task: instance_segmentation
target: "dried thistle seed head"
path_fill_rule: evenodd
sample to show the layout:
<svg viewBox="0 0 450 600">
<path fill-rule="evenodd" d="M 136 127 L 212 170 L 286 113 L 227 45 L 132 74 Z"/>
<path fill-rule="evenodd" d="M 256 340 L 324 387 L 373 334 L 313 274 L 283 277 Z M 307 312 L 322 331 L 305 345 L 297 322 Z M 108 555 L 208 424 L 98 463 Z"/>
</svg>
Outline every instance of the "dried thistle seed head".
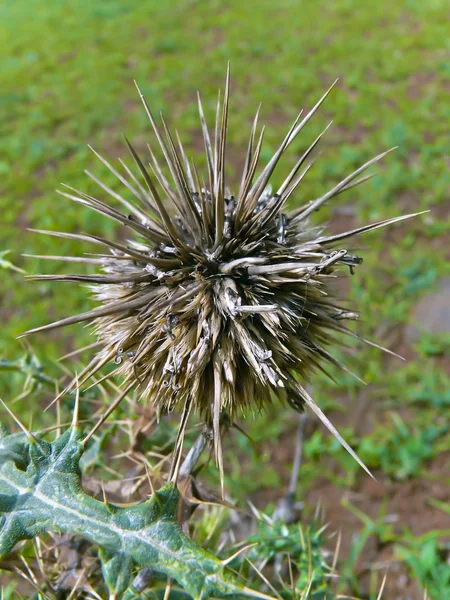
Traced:
<svg viewBox="0 0 450 600">
<path fill-rule="evenodd" d="M 232 419 L 239 410 L 259 410 L 276 395 L 300 411 L 308 404 L 354 456 L 353 453 L 301 385 L 311 372 L 329 362 L 347 370 L 326 349 L 340 332 L 356 337 L 342 322 L 357 315 L 342 308 L 335 298 L 331 283 L 339 266 L 352 269 L 362 261 L 341 245 L 348 238 L 406 217 L 376 223 L 336 235 L 327 235 L 309 224 L 310 215 L 335 196 L 362 181 L 358 176 L 387 153 L 378 155 L 332 188 L 328 193 L 288 213 L 284 207 L 311 166 L 311 155 L 322 134 L 308 147 L 278 190 L 273 192 L 268 183 L 282 155 L 326 98 L 328 91 L 308 114 L 297 118 L 268 164 L 257 174 L 263 131 L 256 137 L 258 114 L 253 123 L 239 188 L 232 195 L 226 184 L 226 143 L 229 91 L 229 73 L 222 107 L 218 102 L 214 136 L 211 140 L 199 98 L 199 111 L 207 164 L 206 180 L 201 179 L 194 165 L 186 155 L 177 134 L 175 141 L 161 116 L 162 128 L 158 127 L 144 98 L 140 95 L 172 179 L 170 184 L 151 150 L 147 166 L 127 141 L 138 170 L 133 173 L 123 162 L 121 173 L 99 156 L 100 160 L 117 176 L 123 186 L 123 197 L 90 174 L 102 190 L 125 208 L 125 213 L 98 199 L 75 190 L 61 194 L 128 227 L 135 237 L 128 245 L 89 235 L 46 233 L 95 243 L 110 251 L 95 258 L 63 258 L 101 265 L 102 275 L 39 276 L 50 280 L 90 282 L 100 307 L 32 331 L 46 330 L 83 321 L 93 322 L 99 351 L 79 377 L 80 386 L 108 362 L 118 365 L 114 372 L 123 376 L 129 386 L 135 384 L 141 397 L 163 410 L 183 409 L 182 432 L 192 408 L 213 426 L 217 452 L 220 459 L 220 418 L 226 412 Z"/>
</svg>

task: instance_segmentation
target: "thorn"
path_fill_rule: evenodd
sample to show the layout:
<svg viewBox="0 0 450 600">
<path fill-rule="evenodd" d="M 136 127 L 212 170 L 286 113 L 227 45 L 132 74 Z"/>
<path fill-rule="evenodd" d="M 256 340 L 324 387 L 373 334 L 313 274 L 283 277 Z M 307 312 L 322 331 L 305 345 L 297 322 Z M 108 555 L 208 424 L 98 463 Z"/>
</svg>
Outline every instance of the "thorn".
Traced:
<svg viewBox="0 0 450 600">
<path fill-rule="evenodd" d="M 376 480 L 370 471 L 345 440 L 316 403 L 313 399 L 300 384 L 297 383 L 298 388 L 305 403 L 316 415 L 327 428 L 347 451 L 367 473 L 372 479 Z"/>
<path fill-rule="evenodd" d="M 44 412 L 47 412 L 54 404 L 59 403 L 60 399 L 69 391 L 69 386 L 68 386 L 65 388 L 57 394 L 57 396 L 44 408 Z"/>
<path fill-rule="evenodd" d="M 134 382 L 131 382 L 105 412 L 93 428 L 81 442 L 84 447 L 86 444 L 95 433 L 103 424 L 107 419 L 112 412 L 114 411 L 134 385 Z"/>
<path fill-rule="evenodd" d="M 61 423 L 61 405 L 59 401 L 56 404 L 57 421 L 56 434 L 56 439 L 60 436 L 62 432 Z M 55 384 L 55 390 L 57 394 L 58 392 L 59 386 L 57 381 Z"/>
<path fill-rule="evenodd" d="M 338 533 L 335 551 L 334 552 L 331 568 L 331 574 L 334 574 L 336 569 L 337 562 L 341 544 L 342 538 L 342 531 L 340 530 L 339 529 Z"/>
<path fill-rule="evenodd" d="M 9 408 L 4 401 L 0 398 L 0 402 L 14 421 L 25 434 L 29 440 L 34 442 L 38 442 L 37 438 L 32 434 L 14 414 Z"/>
<path fill-rule="evenodd" d="M 387 578 L 387 574 L 385 574 L 383 578 L 383 579 L 379 593 L 377 596 L 377 600 L 381 600 L 383 592 L 386 582 Z"/>
<path fill-rule="evenodd" d="M 32 570 L 24 557 L 20 555 L 19 557 L 22 562 L 24 565 L 28 573 L 29 581 L 33 583 L 35 587 L 38 585 L 38 581 L 33 571 Z"/>
<path fill-rule="evenodd" d="M 104 487 L 104 482 L 105 481 L 101 480 L 101 485 L 103 500 L 105 505 L 108 506 L 109 503 L 107 498 L 106 491 Z"/>
<path fill-rule="evenodd" d="M 181 468 L 181 462 L 183 447 L 185 432 L 190 413 L 192 406 L 192 402 L 186 401 L 183 411 L 182 418 L 178 429 L 174 452 L 169 479 L 169 482 L 176 484 L 178 480 L 180 468 Z"/>
<path fill-rule="evenodd" d="M 75 377 L 76 381 L 76 387 L 75 400 L 73 412 L 72 427 L 72 428 L 76 428 L 78 427 L 79 419 L 79 407 L 80 389 L 78 383 L 78 375 L 77 373 Z M 59 400 L 58 402 L 58 407 L 59 405 Z"/>
<path fill-rule="evenodd" d="M 313 575 L 311 574 L 309 579 L 307 588 L 303 592 L 300 600 L 307 600 L 308 597 L 312 586 L 313 580 Z"/>
<path fill-rule="evenodd" d="M 292 560 L 290 554 L 288 554 L 288 565 L 290 581 L 291 591 L 293 600 L 297 599 L 296 598 L 295 587 L 295 583 L 293 575 L 292 562 Z"/>
<path fill-rule="evenodd" d="M 163 600 L 169 600 L 171 590 L 172 586 L 172 578 L 170 577 L 168 577 L 167 583 L 164 594 Z"/>
<path fill-rule="evenodd" d="M 214 394 L 213 417 L 213 431 L 214 443 L 215 459 L 219 469 L 221 493 L 222 501 L 224 498 L 224 474 L 223 455 L 222 442 L 220 428 L 220 416 L 222 409 L 222 392 L 221 365 L 217 354 L 213 358 L 214 380 Z"/>
<path fill-rule="evenodd" d="M 247 500 L 247 504 L 248 504 L 255 517 L 258 521 L 265 521 L 269 526 L 273 526 L 273 521 L 269 516 L 264 513 L 259 511 L 253 504 L 250 500 Z"/>
<path fill-rule="evenodd" d="M 281 596 L 280 595 L 269 581 L 261 572 L 248 558 L 249 557 L 244 557 L 245 559 L 252 567 L 264 582 L 271 590 L 279 600 L 283 600 Z"/>
<path fill-rule="evenodd" d="M 231 426 L 233 428 L 246 437 L 246 438 L 250 443 L 256 451 L 261 452 L 262 450 L 261 446 L 246 432 L 244 428 L 234 422 L 233 422 Z"/>
<path fill-rule="evenodd" d="M 243 586 L 240 592 L 240 594 L 257 598 L 260 598 L 264 600 L 275 600 L 275 598 L 273 597 L 247 587 L 248 586 Z"/>
<path fill-rule="evenodd" d="M 257 520 L 261 520 L 261 514 L 260 512 L 254 505 L 250 500 L 247 500 L 247 504 L 248 504 L 252 512 L 256 518 Z"/>
<path fill-rule="evenodd" d="M 257 545 L 256 541 L 255 543 L 248 544 L 239 549 L 239 550 L 232 555 L 226 559 L 223 559 L 221 562 L 223 566 L 226 566 L 231 562 L 239 555 L 243 552 Z"/>
<path fill-rule="evenodd" d="M 156 492 L 154 487 L 152 481 L 149 470 L 149 467 L 146 461 L 144 461 L 144 466 L 149 484 L 150 485 L 151 493 L 153 498 L 157 498 Z"/>
</svg>

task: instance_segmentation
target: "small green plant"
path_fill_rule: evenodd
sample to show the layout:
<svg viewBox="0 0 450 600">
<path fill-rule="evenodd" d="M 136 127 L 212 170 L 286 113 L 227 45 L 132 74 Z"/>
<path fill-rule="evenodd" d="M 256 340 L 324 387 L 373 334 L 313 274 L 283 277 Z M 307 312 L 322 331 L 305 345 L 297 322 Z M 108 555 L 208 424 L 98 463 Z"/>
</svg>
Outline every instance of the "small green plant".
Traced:
<svg viewBox="0 0 450 600">
<path fill-rule="evenodd" d="M 360 453 L 371 466 L 379 468 L 386 474 L 398 480 L 406 479 L 418 473 L 422 467 L 424 462 L 438 452 L 437 441 L 443 439 L 445 443 L 444 435 L 449 432 L 449 426 L 445 423 L 441 425 L 433 423 L 425 426 L 409 426 L 402 420 L 398 414 L 393 413 L 391 416 L 395 429 L 386 431 L 381 428 L 374 434 L 362 440 L 358 447 Z"/>
<path fill-rule="evenodd" d="M 260 565 L 272 563 L 280 578 L 284 583 L 283 589 L 280 593 L 285 598 L 294 600 L 297 595 L 304 596 L 313 600 L 327 600 L 330 596 L 331 580 L 335 574 L 332 566 L 330 552 L 324 552 L 324 545 L 326 540 L 325 531 L 326 527 L 319 527 L 315 521 L 306 526 L 298 523 L 287 524 L 282 520 L 264 515 L 260 515 L 257 532 L 248 538 L 247 543 L 255 545 L 248 551 L 248 560 Z M 247 563 L 246 569 L 242 559 L 235 565 L 230 565 L 245 571 L 247 577 L 254 577 Z M 289 565 L 295 575 L 289 581 L 288 574 Z"/>
<path fill-rule="evenodd" d="M 429 598 L 434 599 L 446 598 L 450 596 L 450 570 L 448 564 L 448 557 L 450 553 L 450 545 L 439 541 L 439 534 L 435 533 L 431 533 L 419 538 L 410 537 L 409 543 L 395 546 L 398 557 L 406 563 L 411 571 L 417 579 Z"/>
<path fill-rule="evenodd" d="M 449 428 L 447 423 L 431 423 L 427 425 L 417 423 L 409 425 L 404 422 L 398 414 L 391 413 L 390 417 L 393 427 L 380 426 L 370 434 L 357 441 L 350 430 L 346 434 L 362 461 L 371 469 L 380 471 L 395 480 L 405 480 L 418 474 L 426 462 L 439 452 L 448 449 L 447 435 Z M 354 466 L 334 440 L 325 438 L 321 431 L 316 431 L 305 444 L 305 453 L 308 458 L 318 460 L 324 454 L 334 457 L 345 469 L 343 479 L 347 484 L 354 480 L 356 473 Z"/>
</svg>

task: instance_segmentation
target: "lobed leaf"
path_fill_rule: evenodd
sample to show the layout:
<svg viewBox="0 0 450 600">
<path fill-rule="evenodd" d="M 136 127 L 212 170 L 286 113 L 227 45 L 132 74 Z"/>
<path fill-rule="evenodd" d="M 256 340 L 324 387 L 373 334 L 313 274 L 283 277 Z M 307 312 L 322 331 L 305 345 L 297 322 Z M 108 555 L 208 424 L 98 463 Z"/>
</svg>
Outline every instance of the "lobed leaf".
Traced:
<svg viewBox="0 0 450 600">
<path fill-rule="evenodd" d="M 2 427 L 0 437 L 0 556 L 8 554 L 18 542 L 49 532 L 68 533 L 85 537 L 99 546 L 105 580 L 114 597 L 119 597 L 130 586 L 133 567 L 150 568 L 176 580 L 192 597 L 201 599 L 211 597 L 221 598 L 231 595 L 265 596 L 247 588 L 217 559 L 184 534 L 176 519 L 179 492 L 173 484 L 165 485 L 148 500 L 140 504 L 122 507 L 99 501 L 82 491 L 80 461 L 83 452 L 82 435 L 78 428 L 72 427 L 51 443 L 30 434 L 8 434 Z"/>
</svg>

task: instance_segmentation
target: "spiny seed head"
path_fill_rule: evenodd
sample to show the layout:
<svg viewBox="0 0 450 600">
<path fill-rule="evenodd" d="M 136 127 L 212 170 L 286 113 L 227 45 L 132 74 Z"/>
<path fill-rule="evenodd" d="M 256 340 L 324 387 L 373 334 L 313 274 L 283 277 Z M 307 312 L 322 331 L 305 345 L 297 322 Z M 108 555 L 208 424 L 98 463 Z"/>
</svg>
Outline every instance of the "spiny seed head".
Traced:
<svg viewBox="0 0 450 600">
<path fill-rule="evenodd" d="M 83 321 L 93 322 L 99 350 L 79 378 L 80 385 L 107 363 L 116 363 L 115 372 L 137 387 L 138 394 L 161 410 L 183 409 L 184 424 L 192 408 L 213 426 L 216 445 L 220 443 L 220 418 L 225 413 L 232 418 L 240 410 L 262 408 L 275 395 L 300 411 L 307 403 L 343 441 L 300 384 L 315 369 L 328 362 L 343 367 L 326 349 L 340 332 L 355 336 L 342 322 L 357 316 L 338 304 L 331 284 L 339 267 L 351 270 L 363 261 L 341 245 L 347 238 L 388 223 L 377 223 L 336 235 L 325 235 L 308 223 L 310 215 L 335 196 L 360 182 L 358 175 L 385 154 L 372 159 L 322 196 L 288 213 L 285 205 L 311 166 L 311 155 L 322 134 L 307 148 L 276 193 L 268 184 L 279 160 L 327 95 L 305 116 L 299 115 L 268 164 L 257 174 L 263 131 L 257 139 L 257 115 L 253 124 L 239 188 L 232 194 L 228 189 L 225 177 L 229 84 L 229 73 L 222 107 L 219 100 L 213 140 L 207 127 L 199 98 L 199 112 L 207 162 L 206 180 L 200 178 L 193 162 L 188 160 L 177 134 L 175 141 L 161 116 L 162 128 L 158 127 L 143 97 L 142 99 L 172 180 L 170 184 L 151 150 L 148 159 L 141 159 L 127 141 L 137 169 L 134 173 L 122 163 L 122 173 L 99 157 L 123 184 L 123 197 L 91 175 L 103 190 L 125 209 L 124 213 L 101 200 L 72 189 L 63 195 L 128 227 L 135 239 L 123 244 L 90 235 L 50 233 L 95 243 L 110 251 L 95 258 L 76 259 L 101 265 L 102 275 L 41 276 L 47 279 L 91 283 L 99 306 L 91 311 L 38 328 L 44 330 Z"/>
</svg>

